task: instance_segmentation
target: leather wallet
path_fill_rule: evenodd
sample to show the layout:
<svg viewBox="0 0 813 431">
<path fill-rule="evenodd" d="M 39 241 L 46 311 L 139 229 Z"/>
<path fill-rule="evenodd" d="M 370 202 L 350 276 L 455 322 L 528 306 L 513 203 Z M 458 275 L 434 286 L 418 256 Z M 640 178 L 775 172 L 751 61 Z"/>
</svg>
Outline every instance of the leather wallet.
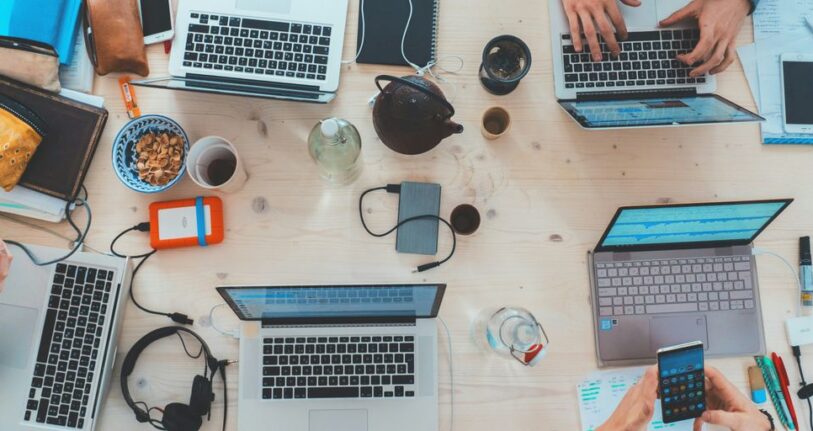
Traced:
<svg viewBox="0 0 813 431">
<path fill-rule="evenodd" d="M 54 48 L 47 44 L 25 39 L 4 36 L 0 36 L 0 74 L 18 81 L 53 92 L 58 93 L 61 89 L 58 73 L 59 69 L 59 58 Z"/>
<path fill-rule="evenodd" d="M 144 44 L 143 34 L 138 7 L 135 0 L 86 0 L 84 18 L 84 35 L 89 55 L 97 73 L 102 76 L 112 72 L 129 72 L 144 76 L 150 74 Z"/>
<path fill-rule="evenodd" d="M 16 100 L 0 95 L 0 187 L 7 191 L 11 191 L 19 182 L 41 142 L 45 133 L 43 121 L 33 112 Z"/>
</svg>

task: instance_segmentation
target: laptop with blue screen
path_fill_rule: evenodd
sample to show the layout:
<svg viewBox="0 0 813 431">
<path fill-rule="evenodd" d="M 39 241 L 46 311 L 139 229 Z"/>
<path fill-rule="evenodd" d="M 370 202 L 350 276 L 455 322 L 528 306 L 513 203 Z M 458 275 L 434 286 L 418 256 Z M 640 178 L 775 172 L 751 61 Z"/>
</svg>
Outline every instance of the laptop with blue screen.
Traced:
<svg viewBox="0 0 813 431">
<path fill-rule="evenodd" d="M 352 430 L 438 430 L 437 335 L 436 319 L 445 289 L 443 284 L 409 285 L 295 286 L 218 287 L 218 291 L 241 321 L 238 411 L 238 429 L 333 431 Z"/>
<path fill-rule="evenodd" d="M 599 366 L 609 366 L 654 363 L 658 348 L 701 340 L 709 357 L 721 357 L 765 354 L 765 344 L 755 259 L 752 255 L 752 241 L 791 203 L 792 199 L 775 200 L 632 207 L 620 207 L 588 260 L 595 331 L 596 348 Z"/>
</svg>

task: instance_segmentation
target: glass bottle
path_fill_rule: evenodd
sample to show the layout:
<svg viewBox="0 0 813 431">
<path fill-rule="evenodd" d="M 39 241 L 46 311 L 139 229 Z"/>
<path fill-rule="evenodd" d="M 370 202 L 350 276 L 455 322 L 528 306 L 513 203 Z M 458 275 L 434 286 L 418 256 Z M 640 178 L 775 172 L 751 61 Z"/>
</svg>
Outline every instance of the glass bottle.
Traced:
<svg viewBox="0 0 813 431">
<path fill-rule="evenodd" d="M 337 118 L 328 118 L 321 121 L 313 128 L 308 138 L 309 152 L 311 157 L 317 165 L 322 177 L 333 184 L 342 185 L 348 184 L 357 179 L 362 170 L 361 147 L 361 139 L 358 131 L 352 124 L 345 120 Z"/>
</svg>

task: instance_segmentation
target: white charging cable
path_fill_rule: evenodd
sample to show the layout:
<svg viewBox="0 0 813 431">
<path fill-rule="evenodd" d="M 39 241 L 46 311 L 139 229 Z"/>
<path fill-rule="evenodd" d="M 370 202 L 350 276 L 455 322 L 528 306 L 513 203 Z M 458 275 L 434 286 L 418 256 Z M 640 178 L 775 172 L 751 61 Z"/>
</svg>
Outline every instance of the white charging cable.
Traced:
<svg viewBox="0 0 813 431">
<path fill-rule="evenodd" d="M 208 317 L 209 322 L 212 328 L 216 331 L 222 335 L 231 337 L 239 340 L 239 334 L 237 330 L 231 331 L 223 330 L 218 327 L 214 319 L 214 312 L 219 308 L 227 305 L 226 303 L 222 303 L 216 305 L 211 308 Z"/>
<path fill-rule="evenodd" d="M 441 323 L 446 333 L 446 337 L 448 345 L 449 363 L 450 387 L 450 421 L 449 430 L 453 431 L 454 421 L 454 398 L 455 390 L 454 383 L 453 362 L 452 345 L 450 331 L 446 323 L 442 318 L 438 317 L 438 319 Z"/>
<path fill-rule="evenodd" d="M 797 272 L 795 268 L 791 265 L 789 261 L 782 256 L 778 254 L 768 250 L 755 247 L 752 250 L 752 254 L 756 256 L 761 255 L 769 255 L 774 257 L 782 261 L 791 273 L 796 283 L 800 296 L 802 292 L 801 282 Z M 802 314 L 800 300 L 796 300 L 796 317 L 801 317 Z"/>
</svg>

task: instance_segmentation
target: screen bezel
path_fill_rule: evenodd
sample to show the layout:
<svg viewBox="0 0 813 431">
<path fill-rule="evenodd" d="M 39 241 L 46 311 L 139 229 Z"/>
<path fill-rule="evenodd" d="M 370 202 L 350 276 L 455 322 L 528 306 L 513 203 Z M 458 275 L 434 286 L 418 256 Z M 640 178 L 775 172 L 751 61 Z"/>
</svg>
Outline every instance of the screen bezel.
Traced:
<svg viewBox="0 0 813 431">
<path fill-rule="evenodd" d="M 663 357 L 681 353 L 690 350 L 699 349 L 701 353 L 703 367 L 702 367 L 701 371 L 705 372 L 705 347 L 703 341 L 696 341 L 664 348 L 657 350 L 657 367 L 658 389 L 658 393 L 661 405 L 662 418 L 664 423 L 671 423 L 684 420 L 689 420 L 690 418 L 673 421 L 667 421 L 663 414 L 666 408 L 664 399 L 663 388 L 661 384 L 662 377 L 661 374 L 661 360 Z M 700 417 L 705 410 L 697 411 L 698 415 L 694 417 Z M 704 384 L 703 390 L 704 398 L 705 400 L 706 389 Z"/>
<path fill-rule="evenodd" d="M 412 322 L 420 318 L 433 318 L 437 317 L 442 299 L 445 293 L 446 284 L 425 283 L 417 284 L 378 284 L 356 285 L 302 285 L 268 286 L 261 285 L 255 286 L 220 286 L 215 288 L 221 296 L 240 320 L 247 321 L 259 321 L 277 324 L 301 324 L 305 323 L 312 324 L 357 324 L 407 322 Z M 230 290 L 259 289 L 293 289 L 338 288 L 373 288 L 376 287 L 391 287 L 395 288 L 410 287 L 437 287 L 437 293 L 430 314 L 425 316 L 379 316 L 327 317 L 310 317 L 294 318 L 290 317 L 269 319 L 248 317 L 244 315 L 234 302 L 228 292 Z"/>
<path fill-rule="evenodd" d="M 592 125 L 565 104 L 567 103 L 598 101 L 602 99 L 587 97 L 580 99 L 558 100 L 559 105 L 563 109 L 582 127 L 589 130 L 633 128 L 645 128 L 656 127 L 697 125 L 720 124 L 734 124 L 765 121 L 765 118 L 718 95 L 712 93 L 710 94 L 686 94 L 676 95 L 680 98 L 695 97 L 713 98 L 726 104 L 751 117 L 751 118 L 743 120 L 730 120 L 710 121 L 688 122 L 664 121 L 661 123 L 656 123 L 620 125 Z M 653 93 L 643 97 L 637 94 L 632 97 L 629 95 L 618 95 L 617 99 L 602 97 L 606 100 L 643 100 L 663 98 L 676 97 L 675 93 Z"/>
<path fill-rule="evenodd" d="M 750 244 L 760 234 L 792 203 L 794 199 L 774 199 L 768 200 L 694 203 L 684 204 L 660 205 L 632 206 L 618 208 L 611 221 L 604 232 L 595 249 L 596 252 L 625 252 L 673 249 L 712 248 L 746 245 Z M 754 235 L 749 238 L 741 240 L 707 241 L 676 243 L 663 243 L 655 244 L 602 246 L 608 235 L 623 211 L 630 210 L 665 208 L 693 207 L 710 206 L 762 204 L 765 203 L 785 203 Z"/>
<path fill-rule="evenodd" d="M 787 115 L 788 111 L 785 96 L 786 83 L 785 74 L 785 63 L 789 62 L 794 63 L 813 63 L 813 54 L 805 53 L 798 53 L 796 54 L 786 53 L 781 56 L 780 67 L 781 96 L 782 98 L 782 118 L 785 131 L 789 133 L 813 133 L 813 123 L 789 123 L 787 120 Z"/>
</svg>

